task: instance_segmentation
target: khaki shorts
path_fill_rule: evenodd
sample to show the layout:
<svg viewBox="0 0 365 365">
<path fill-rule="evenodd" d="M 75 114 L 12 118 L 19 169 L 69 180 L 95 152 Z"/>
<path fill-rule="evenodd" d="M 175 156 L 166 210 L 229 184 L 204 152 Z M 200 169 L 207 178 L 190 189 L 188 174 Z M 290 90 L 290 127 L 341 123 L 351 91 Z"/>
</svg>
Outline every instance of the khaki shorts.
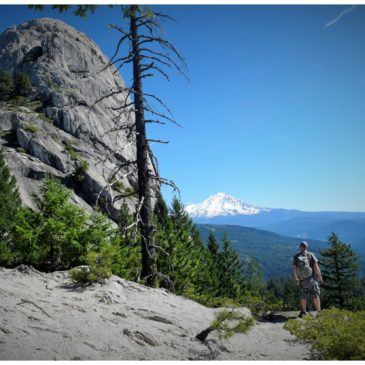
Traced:
<svg viewBox="0 0 365 365">
<path fill-rule="evenodd" d="M 310 295 L 313 298 L 319 298 L 320 294 L 320 288 L 318 283 L 315 279 L 311 277 L 312 278 L 303 279 L 299 281 L 300 298 L 304 299 L 308 299 Z"/>
</svg>

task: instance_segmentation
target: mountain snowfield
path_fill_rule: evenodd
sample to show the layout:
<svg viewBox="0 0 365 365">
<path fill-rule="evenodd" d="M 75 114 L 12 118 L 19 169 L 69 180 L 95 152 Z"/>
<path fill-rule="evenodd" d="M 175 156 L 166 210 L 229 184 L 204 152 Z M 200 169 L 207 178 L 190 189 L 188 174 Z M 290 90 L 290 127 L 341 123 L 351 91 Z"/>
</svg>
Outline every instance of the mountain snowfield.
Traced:
<svg viewBox="0 0 365 365">
<path fill-rule="evenodd" d="M 200 204 L 188 204 L 185 208 L 186 212 L 192 217 L 212 217 L 221 216 L 244 215 L 254 215 L 259 213 L 263 211 L 270 211 L 264 208 L 259 208 L 250 204 L 244 202 L 230 195 L 221 192 L 210 196 Z"/>
</svg>

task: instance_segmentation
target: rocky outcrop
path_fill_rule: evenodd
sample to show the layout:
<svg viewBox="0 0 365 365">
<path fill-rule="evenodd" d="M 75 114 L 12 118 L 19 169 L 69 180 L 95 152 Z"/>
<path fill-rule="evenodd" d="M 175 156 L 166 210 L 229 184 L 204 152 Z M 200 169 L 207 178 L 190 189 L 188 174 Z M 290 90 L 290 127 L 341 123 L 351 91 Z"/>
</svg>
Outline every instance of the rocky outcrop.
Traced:
<svg viewBox="0 0 365 365">
<path fill-rule="evenodd" d="M 197 340 L 196 335 L 211 324 L 220 309 L 207 308 L 195 302 L 168 292 L 164 289 L 153 289 L 113 276 L 103 284 L 95 284 L 91 286 L 76 286 L 71 283 L 67 272 L 42 273 L 23 265 L 16 269 L 0 269 L 0 360 L 213 360 L 301 360 L 310 358 L 308 345 L 299 341 L 287 331 L 283 330 L 283 323 L 259 322 L 245 334 L 238 334 L 227 340 L 220 341 L 215 331 L 211 332 L 205 342 Z M 246 317 L 251 315 L 247 308 L 235 308 Z"/>
<path fill-rule="evenodd" d="M 133 114 L 116 110 L 128 95 L 124 92 L 99 100 L 112 91 L 125 89 L 125 84 L 114 67 L 105 68 L 108 61 L 99 48 L 89 37 L 61 21 L 53 19 L 43 18 L 29 21 L 15 27 L 10 28 L 0 35 L 0 70 L 9 72 L 14 75 L 18 72 L 26 73 L 30 78 L 33 88 L 29 99 L 22 105 L 7 102 L 0 105 L 0 140 L 4 147 L 6 160 L 19 185 L 21 197 L 25 204 L 32 206 L 31 193 L 37 190 L 43 177 L 48 173 L 58 177 L 74 191 L 73 200 L 91 209 L 99 196 L 100 203 L 111 202 L 119 192 L 136 188 L 136 171 L 124 168 L 118 170 L 118 166 L 123 162 L 136 160 L 134 138 L 119 128 L 133 123 Z M 80 182 L 72 178 L 76 167 L 82 160 L 87 161 L 89 167 L 84 173 Z M 122 201 L 118 201 L 113 206 L 109 204 L 108 209 L 112 218 L 116 218 Z M 134 206 L 133 200 L 128 200 L 130 207 Z M 111 179 L 115 172 L 115 179 Z"/>
</svg>

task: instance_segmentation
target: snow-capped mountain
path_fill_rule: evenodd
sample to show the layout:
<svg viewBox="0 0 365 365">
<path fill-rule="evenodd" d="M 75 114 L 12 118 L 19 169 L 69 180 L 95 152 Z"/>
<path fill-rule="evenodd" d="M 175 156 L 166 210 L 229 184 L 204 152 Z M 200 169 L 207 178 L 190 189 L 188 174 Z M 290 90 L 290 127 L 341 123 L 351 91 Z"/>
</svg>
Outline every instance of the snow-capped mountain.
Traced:
<svg viewBox="0 0 365 365">
<path fill-rule="evenodd" d="M 223 193 L 218 193 L 209 197 L 200 204 L 190 204 L 185 207 L 186 212 L 192 217 L 212 217 L 223 216 L 246 215 L 253 215 L 257 214 L 262 211 L 268 211 L 267 209 L 255 207 L 255 206 L 248 204 L 227 194 Z"/>
<path fill-rule="evenodd" d="M 189 214 L 195 224 L 212 225 L 235 225 L 254 228 L 273 232 L 284 236 L 319 240 L 326 241 L 331 232 L 335 232 L 346 242 L 365 253 L 365 212 L 333 212 L 329 211 L 319 212 L 309 212 L 292 209 L 264 208 L 251 205 L 224 193 L 219 193 L 209 197 L 200 204 L 190 204 L 185 207 L 186 212 Z"/>
</svg>

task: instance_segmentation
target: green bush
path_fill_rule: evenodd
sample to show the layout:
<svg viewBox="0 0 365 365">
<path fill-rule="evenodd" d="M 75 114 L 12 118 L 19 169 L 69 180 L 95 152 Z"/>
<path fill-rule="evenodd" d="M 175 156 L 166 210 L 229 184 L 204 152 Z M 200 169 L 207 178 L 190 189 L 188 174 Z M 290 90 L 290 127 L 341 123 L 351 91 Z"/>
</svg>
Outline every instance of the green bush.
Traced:
<svg viewBox="0 0 365 365">
<path fill-rule="evenodd" d="M 194 290 L 184 292 L 184 296 L 201 304 L 207 307 L 213 308 L 228 307 L 232 308 L 233 307 L 239 307 L 240 303 L 236 300 L 230 299 L 232 298 L 222 297 L 214 297 L 210 295 L 206 294 L 198 294 L 194 292 Z"/>
<path fill-rule="evenodd" d="M 89 266 L 88 265 L 84 265 L 72 269 L 68 271 L 70 277 L 74 283 L 83 284 L 90 284 L 94 281 L 92 281 L 90 276 L 91 270 Z"/>
<path fill-rule="evenodd" d="M 113 273 L 112 269 L 114 264 L 118 259 L 119 254 L 117 248 L 111 244 L 102 244 L 98 249 L 98 251 L 90 251 L 87 255 L 86 262 L 88 266 L 82 266 L 79 268 L 70 269 L 69 274 L 71 278 L 74 282 L 82 284 L 89 283 L 97 282 L 111 277 Z"/>
<path fill-rule="evenodd" d="M 31 133 L 35 133 L 38 129 L 35 125 L 31 123 L 27 123 L 24 128 L 26 131 Z"/>
<path fill-rule="evenodd" d="M 79 182 L 83 182 L 85 179 L 85 174 L 89 167 L 89 165 L 88 161 L 84 160 L 79 160 L 81 161 L 77 161 L 75 167 L 73 175 L 76 181 Z"/>
<path fill-rule="evenodd" d="M 130 187 L 125 186 L 125 185 L 122 181 L 118 180 L 118 181 L 114 178 L 111 182 L 113 189 L 114 189 L 123 194 L 129 194 L 133 192 L 132 188 Z"/>
<path fill-rule="evenodd" d="M 352 312 L 348 310 L 342 310 L 335 308 L 323 310 L 316 317 L 306 316 L 301 320 L 289 320 L 284 327 L 292 334 L 300 338 L 310 341 L 312 344 L 312 350 L 320 353 L 327 360 L 365 360 L 365 311 L 356 312 Z"/>
<path fill-rule="evenodd" d="M 240 300 L 241 306 L 247 307 L 251 310 L 252 314 L 256 316 L 268 312 L 282 310 L 283 308 L 283 303 L 281 300 L 269 298 L 264 296 L 260 296 L 247 292 Z"/>
</svg>

